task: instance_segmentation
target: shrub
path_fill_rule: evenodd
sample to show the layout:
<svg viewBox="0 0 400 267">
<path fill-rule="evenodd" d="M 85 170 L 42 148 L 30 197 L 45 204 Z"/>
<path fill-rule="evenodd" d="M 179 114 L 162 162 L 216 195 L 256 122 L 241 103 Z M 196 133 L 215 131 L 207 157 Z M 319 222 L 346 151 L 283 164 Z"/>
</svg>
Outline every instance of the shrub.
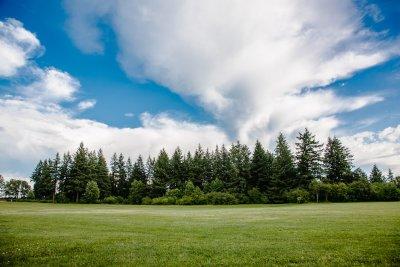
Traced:
<svg viewBox="0 0 400 267">
<path fill-rule="evenodd" d="M 392 201 L 399 200 L 400 198 L 399 192 L 395 185 L 392 183 L 372 183 L 371 188 L 372 196 L 373 200 L 382 201 Z"/>
<path fill-rule="evenodd" d="M 177 200 L 176 203 L 176 204 L 183 205 L 194 205 L 194 201 L 192 197 L 188 196 L 183 196 L 182 198 Z"/>
<path fill-rule="evenodd" d="M 176 198 L 172 197 L 168 197 L 164 196 L 164 197 L 153 198 L 151 204 L 154 205 L 174 205 L 176 202 Z"/>
<path fill-rule="evenodd" d="M 298 188 L 290 191 L 285 194 L 286 200 L 290 203 L 305 203 L 309 201 L 309 192 L 303 189 Z"/>
<path fill-rule="evenodd" d="M 235 193 L 237 194 L 234 194 L 235 198 L 237 199 L 239 204 L 247 204 L 251 203 L 250 200 L 250 199 L 247 195 L 239 193 Z"/>
<path fill-rule="evenodd" d="M 339 184 L 332 184 L 330 188 L 331 201 L 342 202 L 346 201 L 348 200 L 348 196 L 347 194 L 348 190 L 348 186 L 346 184 L 342 183 L 337 183 Z"/>
<path fill-rule="evenodd" d="M 146 190 L 146 186 L 142 181 L 134 180 L 131 184 L 131 186 L 129 196 L 129 202 L 133 204 L 140 204 L 145 194 Z"/>
<path fill-rule="evenodd" d="M 252 189 L 248 191 L 249 201 L 250 203 L 255 204 L 260 204 L 267 203 L 268 201 L 267 197 L 260 192 L 258 188 L 252 188 Z"/>
<path fill-rule="evenodd" d="M 105 198 L 104 197 L 103 203 L 110 204 L 118 204 L 118 199 L 114 196 L 109 196 Z"/>
<path fill-rule="evenodd" d="M 142 198 L 142 204 L 145 205 L 151 205 L 152 203 L 152 199 L 149 197 L 146 197 Z"/>
<path fill-rule="evenodd" d="M 183 195 L 182 191 L 179 189 L 170 189 L 172 190 L 168 190 L 166 193 L 166 196 L 169 197 L 173 197 L 177 199 L 182 197 Z"/>
<path fill-rule="evenodd" d="M 212 192 L 205 195 L 205 196 L 207 204 L 217 205 L 230 204 L 238 204 L 238 200 L 232 194 L 220 192 Z"/>
<path fill-rule="evenodd" d="M 192 181 L 188 181 L 185 183 L 184 196 L 195 196 L 203 194 L 203 193 L 199 187 L 193 185 Z"/>
<path fill-rule="evenodd" d="M 98 200 L 100 195 L 100 191 L 96 182 L 94 181 L 89 181 L 86 186 L 85 195 L 84 194 L 85 200 L 89 203 L 94 203 Z"/>
<path fill-rule="evenodd" d="M 363 180 L 358 180 L 360 181 L 355 181 L 351 183 L 348 185 L 347 194 L 348 200 L 353 201 L 363 201 L 370 200 L 371 198 L 371 189 L 370 185 L 367 181 Z"/>
<path fill-rule="evenodd" d="M 223 183 L 220 179 L 216 178 L 217 179 L 212 180 L 209 185 L 209 192 L 219 192 L 223 191 L 224 184 Z"/>
</svg>

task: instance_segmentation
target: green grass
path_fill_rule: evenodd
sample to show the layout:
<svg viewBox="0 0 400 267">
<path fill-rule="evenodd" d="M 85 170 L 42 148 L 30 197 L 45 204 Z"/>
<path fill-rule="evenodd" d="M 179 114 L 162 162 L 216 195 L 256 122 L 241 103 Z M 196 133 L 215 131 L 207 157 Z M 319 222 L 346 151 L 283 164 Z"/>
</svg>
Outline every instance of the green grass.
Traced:
<svg viewBox="0 0 400 267">
<path fill-rule="evenodd" d="M 0 202 L 0 265 L 99 265 L 103 266 L 116 265 L 239 265 L 362 265 L 400 265 L 400 202 L 323 204 L 285 205 L 196 206 L 155 206 L 52 204 L 30 203 L 10 203 Z"/>
</svg>

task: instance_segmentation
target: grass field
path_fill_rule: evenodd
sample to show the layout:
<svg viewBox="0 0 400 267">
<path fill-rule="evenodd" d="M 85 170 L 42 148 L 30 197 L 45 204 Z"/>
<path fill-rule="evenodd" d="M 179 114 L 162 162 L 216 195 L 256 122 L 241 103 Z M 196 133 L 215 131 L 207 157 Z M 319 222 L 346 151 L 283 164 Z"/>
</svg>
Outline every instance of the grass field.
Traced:
<svg viewBox="0 0 400 267">
<path fill-rule="evenodd" d="M 156 206 L 53 204 L 27 203 L 10 203 L 0 202 L 0 265 L 103 265 L 215 265 L 272 265 L 276 264 L 323 265 L 400 265 L 400 202 L 285 205 L 196 206 Z"/>
</svg>

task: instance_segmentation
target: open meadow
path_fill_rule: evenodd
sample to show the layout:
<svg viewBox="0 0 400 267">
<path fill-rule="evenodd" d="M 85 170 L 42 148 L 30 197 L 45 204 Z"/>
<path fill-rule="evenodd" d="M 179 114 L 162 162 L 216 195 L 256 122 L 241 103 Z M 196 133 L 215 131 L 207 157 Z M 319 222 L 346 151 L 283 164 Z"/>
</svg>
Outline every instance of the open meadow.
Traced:
<svg viewBox="0 0 400 267">
<path fill-rule="evenodd" d="M 288 264 L 311 265 L 400 265 L 400 202 L 389 202 L 312 204 L 205 206 L 151 206 L 60 204 L 0 202 L 0 265 L 103 265 L 261 265 Z"/>
</svg>

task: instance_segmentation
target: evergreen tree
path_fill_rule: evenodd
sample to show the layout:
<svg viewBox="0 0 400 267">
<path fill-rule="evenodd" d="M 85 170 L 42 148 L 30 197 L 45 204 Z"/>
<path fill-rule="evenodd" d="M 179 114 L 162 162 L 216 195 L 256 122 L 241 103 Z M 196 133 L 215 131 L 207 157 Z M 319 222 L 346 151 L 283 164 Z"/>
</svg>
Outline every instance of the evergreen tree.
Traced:
<svg viewBox="0 0 400 267">
<path fill-rule="evenodd" d="M 237 173 L 233 164 L 232 163 L 229 152 L 223 144 L 221 147 L 219 161 L 217 164 L 219 164 L 220 169 L 219 171 L 220 173 L 218 177 L 223 183 L 224 185 L 224 189 L 228 191 L 232 189 L 232 185 L 233 183 L 237 178 Z"/>
<path fill-rule="evenodd" d="M 318 142 L 313 134 L 306 128 L 303 134 L 300 132 L 297 138 L 298 142 L 296 142 L 296 156 L 298 175 L 297 187 L 308 188 L 310 183 L 314 179 L 320 179 L 322 175 L 322 159 L 321 155 L 322 151 L 322 145 Z"/>
<path fill-rule="evenodd" d="M 55 202 L 55 197 L 59 186 L 60 178 L 61 180 L 60 173 L 60 158 L 59 153 L 57 153 L 55 158 L 51 165 L 51 174 L 53 187 L 52 200 L 54 204 Z"/>
<path fill-rule="evenodd" d="M 353 179 L 351 180 L 356 181 L 368 181 L 368 177 L 366 173 L 360 168 L 358 168 L 353 171 Z"/>
<path fill-rule="evenodd" d="M 247 182 L 247 189 L 250 190 L 253 188 L 258 188 L 261 192 L 265 194 L 271 186 L 272 176 L 272 171 L 273 155 L 269 152 L 265 151 L 261 143 L 257 140 L 255 145 L 253 154 L 251 162 L 250 172 L 250 176 Z"/>
<path fill-rule="evenodd" d="M 143 199 L 146 195 L 146 186 L 143 182 L 138 180 L 134 180 L 131 184 L 129 199 L 132 204 L 140 204 L 142 201 L 142 197 Z"/>
<path fill-rule="evenodd" d="M 393 173 L 391 169 L 388 170 L 388 174 L 387 181 L 389 182 L 393 182 L 394 181 L 394 177 Z"/>
<path fill-rule="evenodd" d="M 250 152 L 247 146 L 241 144 L 238 142 L 231 145 L 230 152 L 230 156 L 233 166 L 232 170 L 235 174 L 232 174 L 233 180 L 232 178 L 230 187 L 234 192 L 239 193 L 245 193 L 247 186 L 247 182 L 250 178 L 251 169 Z"/>
<path fill-rule="evenodd" d="M 69 199 L 72 200 L 74 199 L 72 184 L 71 179 L 72 159 L 71 154 L 70 156 L 69 152 L 63 155 L 63 159 L 60 168 L 60 183 L 59 187 L 62 194 Z"/>
<path fill-rule="evenodd" d="M 94 203 L 98 201 L 100 195 L 100 191 L 96 182 L 94 181 L 89 181 L 86 186 L 85 191 L 85 196 L 84 194 L 85 200 L 89 203 Z"/>
<path fill-rule="evenodd" d="M 96 177 L 96 181 L 100 191 L 100 198 L 103 199 L 111 194 L 111 182 L 109 174 L 106 160 L 101 149 L 98 151 L 97 158 L 98 158 L 96 168 L 96 172 L 97 176 Z"/>
<path fill-rule="evenodd" d="M 129 156 L 126 162 L 126 173 L 127 179 L 129 183 L 129 185 L 131 184 L 133 180 L 131 180 L 132 175 L 133 171 L 133 165 L 131 160 Z"/>
<path fill-rule="evenodd" d="M 123 154 L 120 154 L 118 158 L 117 166 L 118 180 L 117 189 L 118 195 L 124 198 L 127 198 L 129 194 L 129 189 L 130 187 L 126 171 L 126 165 L 125 163 Z"/>
<path fill-rule="evenodd" d="M 110 166 L 110 171 L 111 169 L 110 175 L 111 189 L 111 193 L 113 196 L 117 196 L 119 192 L 118 191 L 119 176 L 118 169 L 118 158 L 116 153 L 114 153 L 111 159 Z"/>
<path fill-rule="evenodd" d="M 89 173 L 88 157 L 88 153 L 82 142 L 80 145 L 74 156 L 73 162 L 71 168 L 71 181 L 70 187 L 74 196 L 75 196 L 75 202 L 79 202 L 80 197 L 85 193 L 86 185 L 90 178 Z"/>
<path fill-rule="evenodd" d="M 285 191 L 288 191 L 296 186 L 296 182 L 297 176 L 296 169 L 294 163 L 294 157 L 291 152 L 284 135 L 280 133 L 277 139 L 275 151 L 275 157 L 273 163 L 273 175 L 272 184 L 269 196 L 273 202 L 281 202 Z"/>
<path fill-rule="evenodd" d="M 370 178 L 370 182 L 373 183 L 382 183 L 384 182 L 384 178 L 382 173 L 379 169 L 375 163 L 371 171 Z"/>
<path fill-rule="evenodd" d="M 328 138 L 328 141 L 326 145 L 324 157 L 324 164 L 326 179 L 329 182 L 336 183 L 343 182 L 347 183 L 352 181 L 352 174 L 351 170 L 352 164 L 352 156 L 349 151 L 340 141 L 336 136 L 332 138 Z"/>
<path fill-rule="evenodd" d="M 195 186 L 198 186 L 199 188 L 203 188 L 204 183 L 206 179 L 205 176 L 204 154 L 203 150 L 200 144 L 197 148 L 195 151 L 191 164 L 191 180 Z"/>
<path fill-rule="evenodd" d="M 163 196 L 168 188 L 170 183 L 170 168 L 169 159 L 168 155 L 164 149 L 163 148 L 160 152 L 158 157 L 154 165 L 154 178 L 152 186 L 152 194 L 156 197 Z"/>
<path fill-rule="evenodd" d="M 146 172 L 146 177 L 147 183 L 148 183 L 152 184 L 154 179 L 154 171 L 155 159 L 149 156 L 146 162 L 145 170 Z"/>
<path fill-rule="evenodd" d="M 182 188 L 184 186 L 185 178 L 184 168 L 183 157 L 181 149 L 177 147 L 172 156 L 170 161 L 171 179 L 170 189 L 178 188 Z"/>
<path fill-rule="evenodd" d="M 47 160 L 44 161 L 40 161 L 36 167 L 31 177 L 31 179 L 34 183 L 34 190 L 35 196 L 39 199 L 51 199 L 54 191 L 54 182 L 53 178 L 52 171 L 51 161 Z"/>
<path fill-rule="evenodd" d="M 147 178 L 146 169 L 141 155 L 139 155 L 135 163 L 134 163 L 132 171 L 130 180 L 133 182 L 134 180 L 141 181 L 145 186 L 147 183 Z"/>
</svg>

